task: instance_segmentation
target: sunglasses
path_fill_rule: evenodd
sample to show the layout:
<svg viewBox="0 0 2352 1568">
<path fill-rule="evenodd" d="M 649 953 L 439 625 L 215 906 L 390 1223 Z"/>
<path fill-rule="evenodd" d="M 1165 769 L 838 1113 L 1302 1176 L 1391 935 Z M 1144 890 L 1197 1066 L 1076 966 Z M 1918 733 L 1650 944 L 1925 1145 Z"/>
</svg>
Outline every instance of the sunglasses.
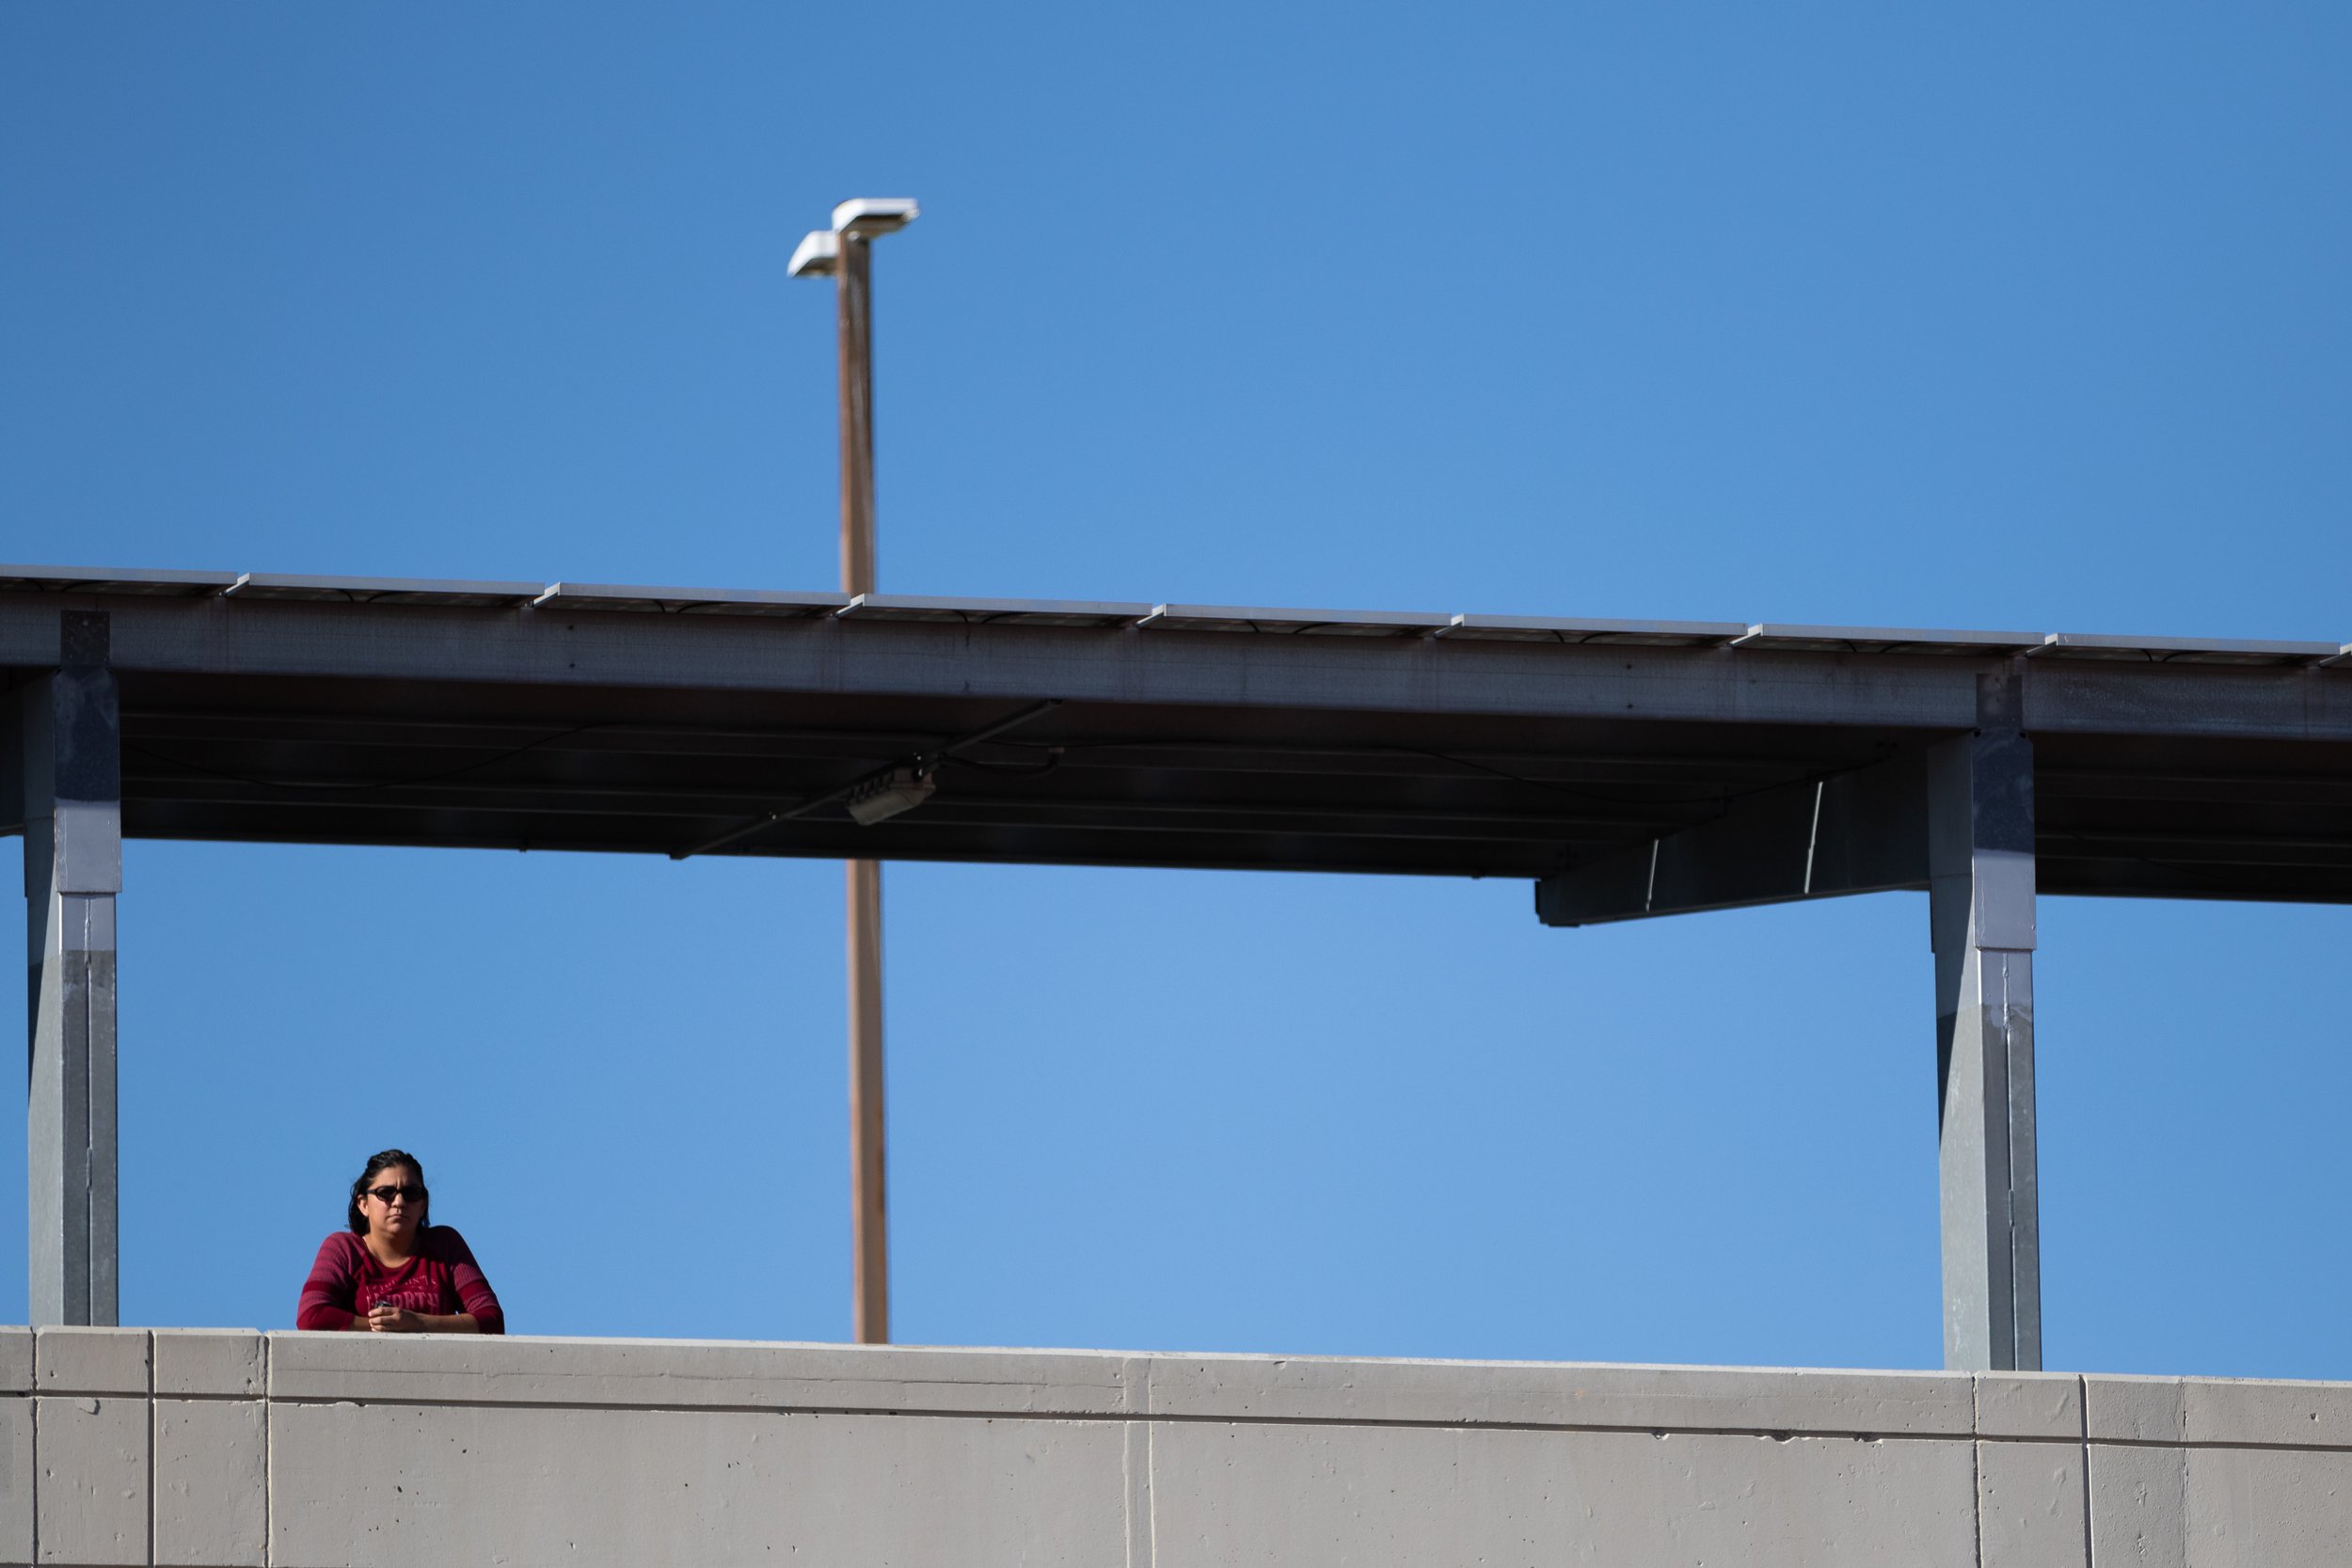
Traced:
<svg viewBox="0 0 2352 1568">
<path fill-rule="evenodd" d="M 385 1184 L 367 1189 L 368 1195 L 388 1205 L 396 1198 L 415 1202 L 423 1200 L 427 1196 L 427 1190 L 421 1185 L 397 1184 Z"/>
</svg>

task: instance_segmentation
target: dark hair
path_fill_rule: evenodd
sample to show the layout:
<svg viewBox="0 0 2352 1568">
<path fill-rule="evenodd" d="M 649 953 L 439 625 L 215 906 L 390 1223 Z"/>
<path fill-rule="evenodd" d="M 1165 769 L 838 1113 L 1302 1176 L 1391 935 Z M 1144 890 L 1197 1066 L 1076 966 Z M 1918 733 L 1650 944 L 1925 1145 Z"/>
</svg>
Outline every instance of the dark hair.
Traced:
<svg viewBox="0 0 2352 1568">
<path fill-rule="evenodd" d="M 361 1208 L 362 1197 L 377 1175 L 389 1168 L 404 1165 L 415 1172 L 417 1185 L 421 1189 L 426 1183 L 421 1163 L 414 1156 L 398 1148 L 389 1148 L 371 1156 L 359 1177 L 353 1181 L 347 1217 L 350 1229 L 356 1234 L 365 1236 L 368 1232 L 368 1224 Z M 429 1194 L 420 1202 L 418 1221 L 421 1231 L 429 1223 Z"/>
</svg>

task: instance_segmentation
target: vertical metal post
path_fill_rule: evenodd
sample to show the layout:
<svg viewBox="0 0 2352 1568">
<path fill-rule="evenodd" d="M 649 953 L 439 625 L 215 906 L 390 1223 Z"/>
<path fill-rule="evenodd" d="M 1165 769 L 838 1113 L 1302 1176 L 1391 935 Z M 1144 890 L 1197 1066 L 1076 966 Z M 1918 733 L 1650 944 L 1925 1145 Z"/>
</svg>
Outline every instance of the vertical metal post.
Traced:
<svg viewBox="0 0 2352 1568">
<path fill-rule="evenodd" d="M 119 1318 L 116 899 L 121 884 L 119 706 L 109 657 L 109 620 L 103 612 L 63 611 L 59 669 L 24 689 L 19 731 L 28 927 L 28 1320 L 35 1324 L 114 1324 Z"/>
<path fill-rule="evenodd" d="M 885 1182 L 881 865 L 875 861 L 852 860 L 846 866 L 850 1149 L 852 1175 L 852 1301 L 855 1338 L 862 1343 L 886 1343 L 889 1339 L 887 1222 Z M 876 566 L 869 238 L 853 230 L 841 232 L 836 264 L 840 416 L 841 530 L 840 546 L 842 590 L 852 595 L 875 591 Z"/>
<path fill-rule="evenodd" d="M 853 1319 L 857 1342 L 888 1343 L 888 1237 L 885 1178 L 882 1053 L 881 864 L 876 861 L 859 860 L 847 862 L 850 1153 L 853 1187 Z"/>
<path fill-rule="evenodd" d="M 2032 972 L 2036 937 L 2032 743 L 2017 729 L 2005 678 L 1988 676 L 1980 729 L 1933 748 L 1929 766 L 1931 915 L 1937 983 L 1940 1176 L 1946 1367 L 1954 1370 L 2039 1370 L 2042 1364 Z"/>
<path fill-rule="evenodd" d="M 842 592 L 853 594 L 872 593 L 876 582 L 875 504 L 870 281 L 871 242 L 866 235 L 851 230 L 838 234 L 838 255 L 834 266 L 837 290 L 837 348 L 839 374 L 841 507 L 840 550 Z"/>
</svg>

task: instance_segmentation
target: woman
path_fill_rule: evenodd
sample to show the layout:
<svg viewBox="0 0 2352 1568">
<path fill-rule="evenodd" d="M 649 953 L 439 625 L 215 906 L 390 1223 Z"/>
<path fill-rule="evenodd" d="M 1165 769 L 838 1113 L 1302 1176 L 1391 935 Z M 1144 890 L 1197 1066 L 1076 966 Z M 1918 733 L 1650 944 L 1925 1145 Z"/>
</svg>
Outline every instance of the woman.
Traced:
<svg viewBox="0 0 2352 1568">
<path fill-rule="evenodd" d="M 499 1302 L 461 1236 L 453 1227 L 429 1226 L 429 1198 L 420 1162 L 403 1150 L 389 1148 L 372 1157 L 352 1187 L 347 1230 L 326 1238 L 299 1298 L 296 1326 L 301 1329 L 405 1333 L 426 1332 L 502 1334 L 504 1324 Z"/>
</svg>

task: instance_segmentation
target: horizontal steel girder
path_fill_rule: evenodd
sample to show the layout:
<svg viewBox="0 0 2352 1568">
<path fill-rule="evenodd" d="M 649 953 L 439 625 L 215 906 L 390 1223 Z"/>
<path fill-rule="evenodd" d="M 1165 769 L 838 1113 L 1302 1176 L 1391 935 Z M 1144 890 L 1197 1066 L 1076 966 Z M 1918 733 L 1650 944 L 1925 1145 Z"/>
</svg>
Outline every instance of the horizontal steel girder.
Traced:
<svg viewBox="0 0 2352 1568">
<path fill-rule="evenodd" d="M 1985 657 L 1498 642 L 1438 639 L 1351 639 L 819 618 L 773 622 L 579 611 L 210 599 L 111 601 L 119 670 L 356 679 L 954 696 L 1441 712 L 1963 728 L 1974 722 L 1976 675 L 2002 661 Z M 2231 735 L 2352 740 L 2352 678 L 2336 670 L 2135 663 L 2118 660 L 2026 660 L 2021 720 L 2028 731 Z M 74 595 L 0 595 L 0 664 L 37 668 L 54 657 L 57 612 Z"/>
</svg>

